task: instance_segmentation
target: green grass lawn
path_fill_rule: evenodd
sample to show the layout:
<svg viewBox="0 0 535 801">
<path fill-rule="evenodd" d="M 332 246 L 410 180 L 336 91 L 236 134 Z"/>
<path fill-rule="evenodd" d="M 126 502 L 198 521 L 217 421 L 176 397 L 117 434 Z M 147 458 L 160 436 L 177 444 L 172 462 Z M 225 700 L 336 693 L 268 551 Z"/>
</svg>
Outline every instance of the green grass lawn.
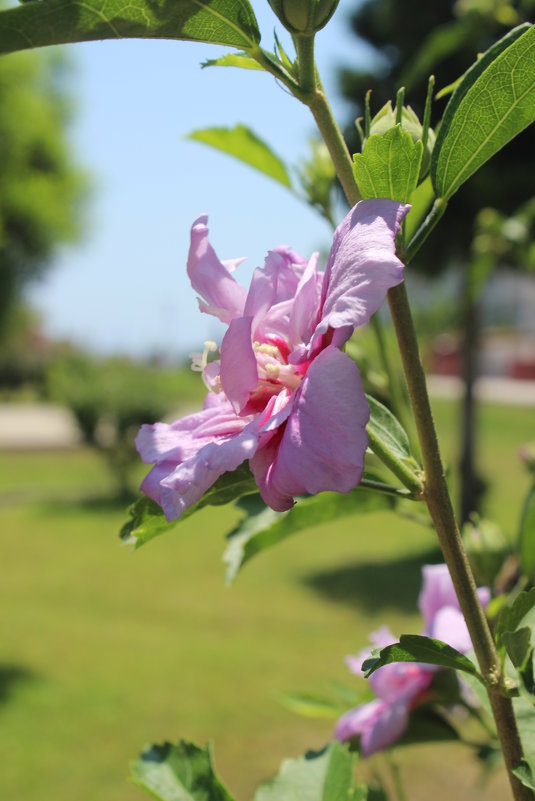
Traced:
<svg viewBox="0 0 535 801">
<path fill-rule="evenodd" d="M 361 648 L 369 632 L 385 622 L 395 633 L 418 631 L 420 624 L 416 608 L 420 563 L 433 555 L 435 545 L 431 531 L 408 520 L 378 512 L 300 534 L 248 564 L 232 589 L 223 585 L 223 536 L 237 517 L 232 509 L 207 510 L 135 553 L 119 543 L 117 532 L 126 515 L 109 497 L 107 476 L 97 455 L 85 450 L 69 453 L 0 454 L 0 540 L 2 556 L 0 654 L 0 751 L 4 756 L 0 777 L 0 799 L 11 801 L 133 801 L 144 796 L 126 781 L 128 763 L 147 742 L 191 738 L 201 743 L 213 740 L 219 772 L 241 801 L 250 799 L 255 785 L 277 769 L 281 759 L 321 745 L 330 737 L 332 722 L 297 718 L 276 701 L 280 694 L 294 689 L 327 692 L 330 680 L 353 684 L 342 657 Z M 480 465 L 497 492 L 487 506 L 509 535 L 514 534 L 527 479 L 516 455 L 519 444 L 534 437 L 532 409 L 483 408 L 481 430 L 486 438 Z M 410 800 L 483 798 L 493 801 L 506 797 L 500 774 L 486 788 L 474 788 L 479 770 L 458 746 L 442 750 L 428 746 L 399 751 Z M 457 436 L 454 406 L 442 402 L 435 407 L 446 459 L 454 459 Z"/>
</svg>

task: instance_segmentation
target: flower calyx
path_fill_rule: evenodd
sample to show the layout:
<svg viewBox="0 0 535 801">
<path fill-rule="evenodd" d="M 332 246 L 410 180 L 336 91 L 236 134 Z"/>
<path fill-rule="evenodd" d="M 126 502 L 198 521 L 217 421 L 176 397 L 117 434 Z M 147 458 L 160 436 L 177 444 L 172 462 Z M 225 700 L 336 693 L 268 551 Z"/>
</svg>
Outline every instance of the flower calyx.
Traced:
<svg viewBox="0 0 535 801">
<path fill-rule="evenodd" d="M 339 0 L 269 0 L 269 4 L 280 21 L 288 31 L 294 35 L 307 35 L 312 36 L 327 24 L 337 8 Z"/>
</svg>

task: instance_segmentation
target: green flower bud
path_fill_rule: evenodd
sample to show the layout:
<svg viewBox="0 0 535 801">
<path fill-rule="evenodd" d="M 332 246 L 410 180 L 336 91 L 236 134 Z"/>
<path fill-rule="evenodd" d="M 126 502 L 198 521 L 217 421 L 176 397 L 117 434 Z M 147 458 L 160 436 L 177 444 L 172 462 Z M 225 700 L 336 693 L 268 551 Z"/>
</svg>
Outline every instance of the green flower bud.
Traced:
<svg viewBox="0 0 535 801">
<path fill-rule="evenodd" d="M 383 135 L 390 129 L 396 125 L 396 113 L 389 100 L 373 118 L 370 125 L 370 135 L 376 134 Z M 402 106 L 401 125 L 402 129 L 410 134 L 414 142 L 421 140 L 423 137 L 423 130 L 422 125 L 413 109 L 409 106 Z M 429 170 L 431 162 L 431 158 L 436 138 L 433 129 L 429 128 L 426 146 L 422 158 L 422 162 L 420 170 L 420 180 L 426 175 Z"/>
<path fill-rule="evenodd" d="M 272 9 L 286 29 L 293 34 L 299 34 L 312 35 L 325 26 L 336 10 L 339 0 L 268 0 Z"/>
</svg>

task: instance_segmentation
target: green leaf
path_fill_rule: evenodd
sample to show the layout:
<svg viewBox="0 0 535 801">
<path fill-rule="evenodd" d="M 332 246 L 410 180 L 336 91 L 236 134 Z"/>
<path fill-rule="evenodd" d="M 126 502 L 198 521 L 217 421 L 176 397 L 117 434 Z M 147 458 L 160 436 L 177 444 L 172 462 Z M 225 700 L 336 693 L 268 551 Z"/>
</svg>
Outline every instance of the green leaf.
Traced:
<svg viewBox="0 0 535 801">
<path fill-rule="evenodd" d="M 284 761 L 276 777 L 259 788 L 254 797 L 254 801 L 349 801 L 352 796 L 352 777 L 355 758 L 341 743 L 333 742 L 320 752 L 308 752 L 301 758 Z"/>
<path fill-rule="evenodd" d="M 265 69 L 257 61 L 246 53 L 228 53 L 216 59 L 208 59 L 201 64 L 202 69 L 203 68 L 215 66 L 234 67 L 245 69 L 258 70 L 262 71 Z"/>
<path fill-rule="evenodd" d="M 256 47 L 261 39 L 253 9 L 248 0 L 139 0 L 138 4 L 125 0 L 40 0 L 0 12 L 0 54 L 36 47 L 66 43 L 106 39 L 133 38 L 161 38 L 213 43 L 247 50 Z"/>
<path fill-rule="evenodd" d="M 419 635 L 402 635 L 399 643 L 395 643 L 382 649 L 378 656 L 371 657 L 364 662 L 362 667 L 366 678 L 384 665 L 397 662 L 419 662 L 436 665 L 468 673 L 483 680 L 473 662 L 466 656 L 442 641 Z"/>
<path fill-rule="evenodd" d="M 503 633 L 502 639 L 508 655 L 513 665 L 518 668 L 523 667 L 533 650 L 531 646 L 531 629 L 527 627 L 522 627 L 513 632 L 507 631 Z"/>
<path fill-rule="evenodd" d="M 210 747 L 202 748 L 181 740 L 178 745 L 167 744 L 150 746 L 131 767 L 131 777 L 134 784 L 141 788 L 158 801 L 233 801 L 233 797 L 226 789 L 216 775 L 213 768 Z"/>
<path fill-rule="evenodd" d="M 535 484 L 529 491 L 525 500 L 520 523 L 518 539 L 518 544 L 521 567 L 524 573 L 532 580 L 535 576 Z"/>
<path fill-rule="evenodd" d="M 412 193 L 416 187 L 423 153 L 423 146 L 421 140 L 415 143 L 409 133 L 398 124 L 391 128 L 384 134 L 374 134 L 367 138 L 362 154 L 354 154 L 354 174 L 361 194 L 364 199 L 379 198 L 388 198 L 402 202 L 408 202 Z"/>
<path fill-rule="evenodd" d="M 533 776 L 535 769 L 535 712 L 533 706 L 533 699 L 528 700 L 526 695 L 513 699 L 513 707 L 522 744 L 526 761 L 530 768 Z"/>
<path fill-rule="evenodd" d="M 440 713 L 428 706 L 413 709 L 410 714 L 409 723 L 407 729 L 400 739 L 395 742 L 396 747 L 416 744 L 436 742 L 449 742 L 461 739 L 457 731 Z"/>
<path fill-rule="evenodd" d="M 136 549 L 152 539 L 170 530 L 196 512 L 208 505 L 217 506 L 226 504 L 248 494 L 256 492 L 257 488 L 247 463 L 243 463 L 236 471 L 224 473 L 206 492 L 198 502 L 186 509 L 178 520 L 168 522 L 158 504 L 144 496 L 138 499 L 128 510 L 130 518 L 123 526 L 120 532 L 120 539 L 129 544 L 134 544 Z"/>
<path fill-rule="evenodd" d="M 395 501 L 393 497 L 365 490 L 358 487 L 348 493 L 323 492 L 318 495 L 299 499 L 294 507 L 286 512 L 278 513 L 265 506 L 259 495 L 251 495 L 239 501 L 238 506 L 246 511 L 247 515 L 229 535 L 229 542 L 222 559 L 226 565 L 226 582 L 233 582 L 241 568 L 255 555 L 273 546 L 304 529 L 350 515 L 394 508 Z"/>
<path fill-rule="evenodd" d="M 489 49 L 468 71 L 454 93 L 447 108 L 436 140 L 431 167 L 431 175 L 436 196 L 449 199 L 467 179 L 489 159 L 535 119 L 535 26 L 528 27 L 520 26 Z"/>
<path fill-rule="evenodd" d="M 310 693 L 286 693 L 278 697 L 280 702 L 289 710 L 301 716 L 310 718 L 337 719 L 346 711 L 346 707 L 327 698 Z"/>
<path fill-rule="evenodd" d="M 287 188 L 291 190 L 291 182 L 285 166 L 281 159 L 273 153 L 269 146 L 244 125 L 239 124 L 233 128 L 215 128 L 201 129 L 191 132 L 186 138 L 206 144 L 231 156 L 249 165 L 282 184 Z"/>
<path fill-rule="evenodd" d="M 143 495 L 133 504 L 128 508 L 129 520 L 122 527 L 120 531 L 120 539 L 127 544 L 132 544 L 137 548 L 152 539 L 172 529 L 177 525 L 178 521 L 167 522 L 160 506 L 155 501 Z"/>
<path fill-rule="evenodd" d="M 513 632 L 516 630 L 523 619 L 535 606 L 535 587 L 530 590 L 519 593 L 511 605 L 502 608 L 497 621 L 495 636 L 497 648 L 503 659 L 505 655 L 505 649 L 504 634 L 507 632 Z"/>
<path fill-rule="evenodd" d="M 535 790 L 535 781 L 533 772 L 530 766 L 526 760 L 523 760 L 520 766 L 512 770 L 512 772 L 520 781 L 523 785 L 532 790 Z"/>
<path fill-rule="evenodd" d="M 370 395 L 366 395 L 367 400 L 370 408 L 370 418 L 368 427 L 387 449 L 392 452 L 398 457 L 402 459 L 410 458 L 410 446 L 407 434 L 397 419 L 387 407 L 382 404 Z"/>
</svg>

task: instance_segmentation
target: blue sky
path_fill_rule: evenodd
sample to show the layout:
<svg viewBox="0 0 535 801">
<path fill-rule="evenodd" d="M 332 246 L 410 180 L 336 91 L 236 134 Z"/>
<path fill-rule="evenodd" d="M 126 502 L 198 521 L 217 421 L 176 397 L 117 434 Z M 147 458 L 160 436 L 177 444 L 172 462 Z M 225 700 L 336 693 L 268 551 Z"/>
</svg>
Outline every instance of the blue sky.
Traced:
<svg viewBox="0 0 535 801">
<path fill-rule="evenodd" d="M 43 282 L 30 291 L 31 303 L 42 312 L 45 332 L 54 337 L 67 338 L 96 352 L 147 355 L 157 352 L 173 355 L 201 349 L 205 339 L 221 337 L 211 318 L 200 314 L 185 271 L 190 225 L 200 212 L 208 213 L 212 241 L 220 258 L 249 257 L 238 273 L 245 284 L 253 268 L 261 264 L 268 248 L 285 243 L 306 255 L 330 242 L 330 227 L 286 190 L 253 170 L 198 143 L 183 139 L 194 128 L 248 124 L 290 165 L 306 153 L 306 141 L 314 130 L 309 111 L 286 93 L 267 74 L 228 68 L 200 69 L 200 63 L 225 51 L 214 46 L 162 41 L 119 41 L 81 44 L 71 47 L 77 108 L 71 136 L 78 158 L 92 176 L 93 194 L 88 207 L 86 233 L 81 243 L 64 251 Z M 334 19 L 317 37 L 317 61 L 337 114 L 345 119 L 343 102 L 336 100 L 335 68 L 342 63 L 361 62 L 370 55 L 346 30 L 345 17 L 355 6 L 354 0 L 342 0 Z M 262 34 L 262 45 L 271 48 L 273 27 L 290 49 L 289 38 L 274 17 L 266 0 L 252 1 Z"/>
</svg>

